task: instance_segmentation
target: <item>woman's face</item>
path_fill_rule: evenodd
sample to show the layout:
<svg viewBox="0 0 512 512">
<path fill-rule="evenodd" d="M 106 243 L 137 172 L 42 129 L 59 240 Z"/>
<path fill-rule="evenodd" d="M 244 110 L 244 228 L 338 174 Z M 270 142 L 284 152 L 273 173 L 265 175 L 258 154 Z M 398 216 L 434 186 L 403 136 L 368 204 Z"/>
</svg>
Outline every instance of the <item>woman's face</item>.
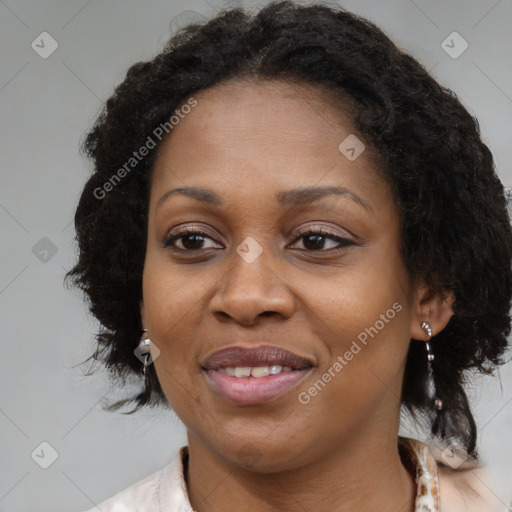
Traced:
<svg viewBox="0 0 512 512">
<path fill-rule="evenodd" d="M 417 333 L 416 303 L 400 253 L 400 219 L 389 188 L 377 174 L 367 152 L 357 143 L 349 119 L 323 101 L 321 94 L 310 86 L 292 86 L 281 83 L 242 84 L 234 82 L 196 94 L 197 105 L 182 119 L 159 149 L 151 189 L 141 311 L 143 324 L 160 353 L 153 363 L 167 400 L 188 429 L 189 441 L 233 464 L 265 471 L 292 468 L 331 454 L 358 436 L 384 435 L 397 430 L 402 376 L 410 338 Z M 286 350 L 298 356 L 291 372 L 280 370 L 277 351 L 237 364 L 237 357 L 206 360 L 219 350 L 237 347 L 248 349 L 268 346 Z M 264 377 L 244 376 L 248 370 L 225 370 L 232 367 L 247 368 L 248 364 Z M 201 189 L 196 195 L 171 190 L 186 187 Z M 197 234 L 182 233 L 187 228 Z"/>
</svg>

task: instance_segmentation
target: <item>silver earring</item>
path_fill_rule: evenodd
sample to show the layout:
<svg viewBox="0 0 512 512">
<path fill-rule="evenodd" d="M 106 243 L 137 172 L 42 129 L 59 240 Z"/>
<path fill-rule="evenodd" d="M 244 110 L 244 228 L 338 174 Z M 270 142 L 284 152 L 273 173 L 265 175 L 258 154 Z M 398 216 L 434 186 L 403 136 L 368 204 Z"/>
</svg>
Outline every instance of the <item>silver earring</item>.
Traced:
<svg viewBox="0 0 512 512">
<path fill-rule="evenodd" d="M 431 362 L 434 360 L 434 355 L 432 351 L 430 343 L 432 336 L 432 331 L 429 322 L 422 322 L 421 327 L 426 333 L 429 337 L 429 340 L 425 342 L 426 346 L 427 353 L 428 367 L 428 390 L 429 398 L 434 401 L 434 406 L 439 410 L 443 409 L 443 404 L 442 400 L 437 397 L 436 394 L 435 381 L 434 383 L 433 371 Z"/>
<path fill-rule="evenodd" d="M 149 338 L 148 330 L 144 328 L 140 339 L 139 346 L 140 355 L 143 361 L 143 371 L 144 377 L 146 374 L 146 368 L 151 362 L 151 357 L 150 346 L 151 342 Z"/>
</svg>

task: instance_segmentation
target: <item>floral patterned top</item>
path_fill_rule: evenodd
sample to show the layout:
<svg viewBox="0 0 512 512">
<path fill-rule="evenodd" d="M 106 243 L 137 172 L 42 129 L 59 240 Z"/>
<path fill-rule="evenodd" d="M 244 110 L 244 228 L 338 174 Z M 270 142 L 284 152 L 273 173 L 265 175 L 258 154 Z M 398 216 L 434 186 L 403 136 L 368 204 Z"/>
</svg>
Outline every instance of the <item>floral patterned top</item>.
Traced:
<svg viewBox="0 0 512 512">
<path fill-rule="evenodd" d="M 439 482 L 438 477 L 437 464 L 428 447 L 424 444 L 414 439 L 399 437 L 399 448 L 402 458 L 408 458 L 410 463 L 415 470 L 415 479 L 417 487 L 417 493 L 415 503 L 415 512 L 440 512 Z"/>
<path fill-rule="evenodd" d="M 188 460 L 188 447 L 184 446 L 179 449 L 166 467 L 146 477 L 108 499 L 91 508 L 86 512 L 194 512 L 189 500 L 185 477 Z M 442 466 L 437 464 L 432 453 L 427 445 L 409 438 L 399 437 L 398 442 L 399 452 L 403 463 L 415 478 L 417 489 L 417 495 L 415 501 L 415 512 L 443 512 L 482 511 L 502 512 L 502 509 L 482 507 L 480 502 L 476 504 L 476 508 L 469 506 L 467 501 L 460 501 L 460 485 L 453 486 L 447 477 L 442 483 L 445 487 L 443 500 L 448 499 L 446 503 L 441 507 L 439 478 L 444 470 Z"/>
</svg>

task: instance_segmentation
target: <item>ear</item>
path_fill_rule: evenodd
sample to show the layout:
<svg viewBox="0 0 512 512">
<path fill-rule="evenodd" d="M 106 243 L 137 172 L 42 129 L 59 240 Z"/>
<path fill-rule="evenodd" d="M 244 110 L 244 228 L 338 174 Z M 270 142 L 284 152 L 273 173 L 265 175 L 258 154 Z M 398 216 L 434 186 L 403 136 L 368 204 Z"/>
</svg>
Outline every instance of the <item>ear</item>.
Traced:
<svg viewBox="0 0 512 512">
<path fill-rule="evenodd" d="M 143 300 L 142 299 L 139 303 L 139 307 L 141 320 L 142 327 L 143 329 L 145 328 L 147 329 L 146 325 L 145 309 Z"/>
<path fill-rule="evenodd" d="M 445 328 L 453 314 L 452 306 L 455 301 L 455 294 L 450 290 L 437 293 L 433 293 L 428 286 L 423 283 L 417 289 L 411 319 L 411 338 L 418 340 L 428 341 L 429 338 L 427 334 L 421 327 L 421 322 L 429 322 L 432 332 L 433 337 Z"/>
</svg>

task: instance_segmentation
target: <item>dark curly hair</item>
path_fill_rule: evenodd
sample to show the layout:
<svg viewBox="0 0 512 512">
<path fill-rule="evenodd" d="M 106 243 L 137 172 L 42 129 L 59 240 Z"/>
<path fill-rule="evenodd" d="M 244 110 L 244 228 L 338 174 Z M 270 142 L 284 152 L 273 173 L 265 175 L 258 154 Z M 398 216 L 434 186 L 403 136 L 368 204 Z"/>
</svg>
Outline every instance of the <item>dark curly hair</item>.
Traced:
<svg viewBox="0 0 512 512">
<path fill-rule="evenodd" d="M 402 218 L 402 257 L 413 283 L 422 278 L 433 292 L 453 291 L 456 298 L 448 326 L 432 338 L 434 378 L 439 397 L 446 406 L 437 414 L 427 394 L 427 363 L 425 349 L 422 343 L 410 343 L 401 397 L 404 408 L 427 424 L 433 435 L 445 440 L 456 439 L 476 461 L 476 427 L 464 388 L 474 370 L 490 374 L 503 360 L 510 328 L 512 232 L 504 189 L 495 171 L 491 152 L 481 139 L 478 123 L 449 89 L 438 84 L 416 60 L 396 47 L 376 25 L 343 9 L 319 4 L 300 6 L 290 1 L 270 3 L 253 16 L 240 8 L 227 8 L 205 24 L 193 24 L 179 30 L 153 60 L 132 64 L 82 143 L 82 151 L 93 160 L 95 169 L 84 188 L 74 217 L 79 254 L 76 265 L 65 275 L 87 295 L 90 312 L 101 322 L 95 353 L 87 359 L 101 360 L 116 382 L 141 373 L 141 363 L 134 355 L 142 330 L 140 314 L 150 180 L 157 150 L 149 151 L 118 184 L 111 179 L 146 141 L 148 137 L 195 93 L 229 80 L 275 80 L 319 86 L 345 103 L 356 128 L 377 157 L 379 170 L 391 187 Z M 126 403 L 135 402 L 136 408 L 167 404 L 152 364 L 139 394 L 108 406 L 111 411 Z"/>
</svg>

